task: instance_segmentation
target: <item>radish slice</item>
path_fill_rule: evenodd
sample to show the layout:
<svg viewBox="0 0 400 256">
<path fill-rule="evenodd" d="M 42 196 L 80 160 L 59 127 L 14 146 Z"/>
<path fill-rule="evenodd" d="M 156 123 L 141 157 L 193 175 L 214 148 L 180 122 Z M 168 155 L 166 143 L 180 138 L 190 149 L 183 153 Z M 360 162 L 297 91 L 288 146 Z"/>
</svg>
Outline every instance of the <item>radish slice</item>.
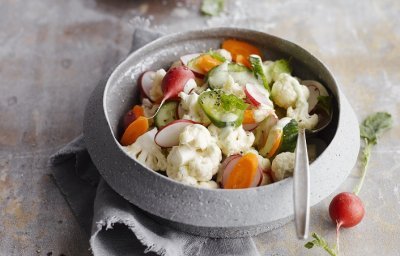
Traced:
<svg viewBox="0 0 400 256">
<path fill-rule="evenodd" d="M 261 86 L 247 83 L 245 86 L 245 93 L 250 102 L 257 107 L 262 104 L 272 106 L 273 104 L 269 98 L 269 94 L 267 90 Z"/>
<path fill-rule="evenodd" d="M 196 124 L 196 122 L 190 120 L 180 119 L 182 120 L 177 120 L 170 123 L 158 131 L 154 138 L 155 143 L 161 147 L 172 147 L 178 145 L 179 145 L 179 136 L 183 131 L 185 127 L 189 125 Z"/>
<path fill-rule="evenodd" d="M 223 172 L 222 179 L 221 184 L 222 182 L 223 187 L 225 187 L 225 183 L 226 183 L 228 178 L 232 171 L 233 171 L 234 167 L 242 156 L 240 155 L 233 155 L 226 159 L 226 160 L 229 159 L 225 166 L 225 168 L 223 168 Z"/>
<path fill-rule="evenodd" d="M 236 154 L 229 157 L 222 163 L 221 168 L 223 171 L 222 177 L 222 181 L 221 182 L 224 188 L 227 181 L 229 176 L 240 159 L 241 159 L 242 155 L 240 155 Z M 258 168 L 253 180 L 250 186 L 248 187 L 256 187 L 260 183 L 262 176 L 262 172 L 261 168 Z"/>
<path fill-rule="evenodd" d="M 180 61 L 181 61 L 183 65 L 187 66 L 188 62 L 195 58 L 199 57 L 202 54 L 198 53 L 193 53 L 195 54 L 191 54 L 185 55 L 180 57 Z"/>
<path fill-rule="evenodd" d="M 140 89 L 143 95 L 143 97 L 150 99 L 152 102 L 152 100 L 150 97 L 150 91 L 152 87 L 156 72 L 152 71 L 147 71 L 143 73 L 140 79 Z"/>
<path fill-rule="evenodd" d="M 302 83 L 300 84 L 307 86 L 308 89 L 310 93 L 309 95 L 308 102 L 309 105 L 308 110 L 309 113 L 312 112 L 312 111 L 318 103 L 318 97 L 321 96 L 329 96 L 329 94 L 328 92 L 322 84 L 316 81 L 312 80 L 305 80 L 300 82 Z"/>
<path fill-rule="evenodd" d="M 259 124 L 260 123 L 255 123 L 253 124 L 243 124 L 243 129 L 247 131 L 252 131 L 257 128 L 257 127 Z"/>
</svg>

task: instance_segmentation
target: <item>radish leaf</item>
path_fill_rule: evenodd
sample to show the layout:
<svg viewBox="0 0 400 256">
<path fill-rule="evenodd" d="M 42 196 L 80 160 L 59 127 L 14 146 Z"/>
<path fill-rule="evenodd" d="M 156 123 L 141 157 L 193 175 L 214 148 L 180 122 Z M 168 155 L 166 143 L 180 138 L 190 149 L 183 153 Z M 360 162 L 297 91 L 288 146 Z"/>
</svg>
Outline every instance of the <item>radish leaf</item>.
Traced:
<svg viewBox="0 0 400 256">
<path fill-rule="evenodd" d="M 316 233 L 312 233 L 312 238 L 313 236 L 314 240 L 307 242 L 304 246 L 308 249 L 310 249 L 314 247 L 315 246 L 321 247 L 322 248 L 332 256 L 337 256 L 337 255 L 334 249 L 330 248 L 327 242 L 321 237 Z"/>
</svg>

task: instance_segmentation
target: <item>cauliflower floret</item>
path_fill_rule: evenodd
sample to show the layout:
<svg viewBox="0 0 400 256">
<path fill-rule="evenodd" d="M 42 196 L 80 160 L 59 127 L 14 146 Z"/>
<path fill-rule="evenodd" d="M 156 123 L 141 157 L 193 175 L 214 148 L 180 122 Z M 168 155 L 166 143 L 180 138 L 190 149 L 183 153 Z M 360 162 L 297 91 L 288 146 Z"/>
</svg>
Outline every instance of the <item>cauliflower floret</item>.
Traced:
<svg viewBox="0 0 400 256">
<path fill-rule="evenodd" d="M 313 129 L 318 123 L 318 115 L 314 114 L 310 116 L 308 112 L 308 103 L 309 91 L 307 87 L 303 85 L 301 85 L 297 79 L 283 72 L 279 77 L 278 81 L 274 82 L 271 94 L 275 103 L 279 106 L 287 109 L 287 116 L 292 118 L 296 120 L 301 128 L 309 129 Z"/>
<path fill-rule="evenodd" d="M 262 122 L 265 118 L 274 113 L 274 111 L 273 107 L 268 105 L 262 104 L 260 104 L 257 108 L 253 108 L 253 114 L 254 120 L 258 123 Z"/>
<path fill-rule="evenodd" d="M 212 136 L 216 138 L 218 146 L 220 147 L 223 153 L 227 156 L 229 156 L 233 154 L 237 154 L 249 150 L 253 143 L 255 138 L 253 133 L 245 131 L 242 126 L 236 127 L 229 126 L 223 128 L 219 128 L 212 124 L 208 128 Z"/>
<path fill-rule="evenodd" d="M 217 145 L 215 140 L 204 126 L 196 124 L 186 126 L 180 135 L 179 140 L 179 145 L 172 148 L 167 158 L 167 173 L 168 177 L 186 184 L 197 186 L 207 185 L 200 182 L 209 182 L 217 172 L 222 156 L 221 151 Z"/>
<path fill-rule="evenodd" d="M 297 91 L 296 91 L 295 87 L 299 84 L 297 80 L 291 76 L 285 73 L 284 73 L 280 75 L 278 80 L 273 84 L 271 91 L 271 96 L 276 104 L 280 107 L 287 109 L 287 108 L 291 106 L 295 106 L 296 101 L 298 97 Z"/>
<path fill-rule="evenodd" d="M 181 99 L 180 104 L 181 109 L 183 113 L 182 119 L 192 120 L 193 121 L 201 123 L 205 125 L 207 125 L 211 122 L 206 115 L 202 109 L 198 102 L 199 95 L 194 92 L 188 94 L 184 92 L 179 93 L 179 95 Z"/>
<path fill-rule="evenodd" d="M 233 80 L 232 76 L 228 75 L 228 78 L 225 84 L 223 85 L 222 90 L 227 94 L 232 94 L 242 99 L 247 97 L 244 91 L 242 86 L 241 86 L 237 83 L 235 83 L 234 78 Z"/>
<path fill-rule="evenodd" d="M 151 87 L 150 91 L 150 95 L 149 95 L 152 100 L 157 100 L 161 98 L 162 98 L 163 94 L 162 90 L 161 85 L 163 79 L 166 74 L 166 72 L 164 69 L 160 69 L 158 70 L 157 70 L 154 77 L 152 89 Z"/>
<path fill-rule="evenodd" d="M 132 144 L 123 148 L 128 155 L 134 158 L 141 163 L 150 169 L 156 171 L 160 170 L 165 171 L 167 167 L 167 162 L 166 158 L 163 154 L 160 147 L 154 142 L 154 137 L 157 132 L 157 128 L 155 128 L 149 131 L 142 135 Z"/>
<path fill-rule="evenodd" d="M 292 175 L 294 170 L 295 158 L 295 154 L 291 152 L 284 152 L 279 154 L 278 154 L 272 162 L 272 166 L 271 167 L 273 176 L 275 181 L 279 181 Z"/>
<path fill-rule="evenodd" d="M 219 188 L 219 187 L 218 183 L 212 180 L 211 181 L 199 182 L 198 185 L 199 187 L 211 189 L 215 189 Z"/>
<path fill-rule="evenodd" d="M 150 117 L 154 115 L 159 105 L 157 104 L 153 104 L 149 99 L 145 98 L 143 98 L 142 101 L 142 106 L 144 110 L 144 114 L 146 117 Z"/>
<path fill-rule="evenodd" d="M 232 56 L 230 52 L 224 49 L 219 49 L 215 51 L 215 52 L 219 54 L 227 60 L 230 61 L 232 61 Z"/>
</svg>

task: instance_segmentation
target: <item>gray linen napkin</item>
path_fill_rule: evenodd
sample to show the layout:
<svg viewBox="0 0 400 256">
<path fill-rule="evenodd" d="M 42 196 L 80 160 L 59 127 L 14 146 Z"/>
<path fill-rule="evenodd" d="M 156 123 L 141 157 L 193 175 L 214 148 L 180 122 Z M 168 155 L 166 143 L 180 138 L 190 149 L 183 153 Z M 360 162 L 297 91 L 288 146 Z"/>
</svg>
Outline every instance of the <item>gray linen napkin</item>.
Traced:
<svg viewBox="0 0 400 256">
<path fill-rule="evenodd" d="M 53 155 L 50 160 L 54 170 L 54 176 L 58 186 L 65 197 L 82 228 L 90 235 L 90 243 L 92 251 L 95 256 L 132 255 L 161 255 L 169 256 L 192 255 L 243 255 L 250 256 L 259 254 L 252 238 L 224 239 L 216 239 L 192 235 L 161 225 L 149 217 L 141 210 L 127 201 L 111 189 L 101 177 L 91 160 L 85 146 L 82 134 Z M 131 52 L 160 36 L 159 34 L 150 31 L 138 29 L 134 32 Z"/>
</svg>

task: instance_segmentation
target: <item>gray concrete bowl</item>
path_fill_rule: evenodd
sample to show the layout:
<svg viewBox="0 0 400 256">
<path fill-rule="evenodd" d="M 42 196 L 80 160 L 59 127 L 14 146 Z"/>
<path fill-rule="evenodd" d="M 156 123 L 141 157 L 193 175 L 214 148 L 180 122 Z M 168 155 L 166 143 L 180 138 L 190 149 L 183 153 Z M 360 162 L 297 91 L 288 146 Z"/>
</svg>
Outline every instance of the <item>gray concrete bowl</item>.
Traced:
<svg viewBox="0 0 400 256">
<path fill-rule="evenodd" d="M 166 68 L 181 55 L 219 48 L 220 43 L 226 38 L 234 38 L 247 41 L 259 47 L 270 60 L 283 57 L 291 59 L 295 75 L 303 79 L 315 79 L 327 86 L 335 98 L 333 122 L 318 136 L 329 145 L 311 165 L 311 205 L 316 204 L 329 195 L 345 180 L 356 161 L 359 148 L 359 132 L 357 119 L 351 107 L 329 71 L 317 58 L 296 44 L 267 34 L 250 30 L 234 28 L 215 28 L 206 30 L 185 32 L 160 38 L 131 54 L 114 70 L 107 80 L 99 84 L 92 94 L 85 113 L 84 130 L 85 141 L 91 157 L 102 176 L 113 189 L 132 203 L 166 225 L 194 234 L 213 237 L 239 237 L 255 235 L 278 227 L 288 222 L 293 217 L 293 204 L 292 195 L 293 179 L 289 178 L 269 185 L 255 188 L 232 190 L 214 190 L 191 187 L 174 181 L 160 174 L 148 169 L 125 154 L 117 140 L 120 134 L 118 124 L 122 116 L 138 99 L 139 91 L 137 85 L 138 78 L 143 71 Z"/>
</svg>

